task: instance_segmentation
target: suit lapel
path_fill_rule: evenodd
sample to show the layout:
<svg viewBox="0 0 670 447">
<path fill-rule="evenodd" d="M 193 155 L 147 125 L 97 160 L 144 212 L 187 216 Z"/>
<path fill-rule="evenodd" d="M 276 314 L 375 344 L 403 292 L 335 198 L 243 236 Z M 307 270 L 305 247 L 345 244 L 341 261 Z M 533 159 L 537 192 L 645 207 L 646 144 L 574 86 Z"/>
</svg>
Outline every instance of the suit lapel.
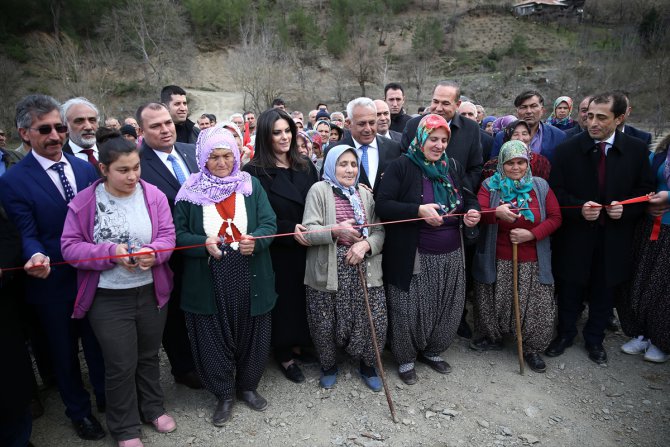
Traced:
<svg viewBox="0 0 670 447">
<path fill-rule="evenodd" d="M 86 169 L 81 165 L 80 161 L 76 156 L 66 153 L 62 154 L 67 158 L 72 168 L 75 177 L 77 192 L 81 191 L 87 187 L 92 183 L 89 178 L 86 172 Z M 88 162 L 83 162 L 88 164 Z"/>
<path fill-rule="evenodd" d="M 190 173 L 195 173 L 199 172 L 199 168 L 196 160 L 194 154 L 190 152 L 185 150 L 179 143 L 175 143 L 175 148 L 189 169 Z"/>
<path fill-rule="evenodd" d="M 168 169 L 159 157 L 154 153 L 153 149 L 144 144 L 142 149 L 147 168 L 152 169 L 157 175 L 161 177 L 177 191 L 181 188 L 181 186 L 175 177 Z"/>
<path fill-rule="evenodd" d="M 65 200 L 58 189 L 49 176 L 33 156 L 31 151 L 25 158 L 26 167 L 25 171 L 43 191 L 57 203 L 60 205 L 65 205 Z"/>
<path fill-rule="evenodd" d="M 295 184 L 291 182 L 287 172 L 281 172 L 285 170 L 277 168 L 270 190 L 275 194 L 300 204 L 304 204 L 305 201 L 299 189 L 301 185 L 297 183 Z M 295 177 L 295 181 L 299 181 L 300 177 Z"/>
<path fill-rule="evenodd" d="M 384 144 L 383 138 L 376 137 L 377 146 L 378 150 L 378 164 L 377 171 L 375 179 L 375 186 L 377 186 L 381 179 L 387 160 L 386 148 Z"/>
</svg>

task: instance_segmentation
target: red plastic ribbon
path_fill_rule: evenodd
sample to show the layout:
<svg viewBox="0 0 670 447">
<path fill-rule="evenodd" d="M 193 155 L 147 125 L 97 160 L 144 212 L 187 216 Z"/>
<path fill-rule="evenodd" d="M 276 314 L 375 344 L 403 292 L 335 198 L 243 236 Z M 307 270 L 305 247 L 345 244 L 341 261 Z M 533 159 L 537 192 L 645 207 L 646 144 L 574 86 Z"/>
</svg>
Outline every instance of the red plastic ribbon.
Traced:
<svg viewBox="0 0 670 447">
<path fill-rule="evenodd" d="M 657 216 L 654 220 L 652 231 L 650 237 L 650 241 L 656 241 L 658 240 L 661 228 L 662 216 Z"/>
</svg>

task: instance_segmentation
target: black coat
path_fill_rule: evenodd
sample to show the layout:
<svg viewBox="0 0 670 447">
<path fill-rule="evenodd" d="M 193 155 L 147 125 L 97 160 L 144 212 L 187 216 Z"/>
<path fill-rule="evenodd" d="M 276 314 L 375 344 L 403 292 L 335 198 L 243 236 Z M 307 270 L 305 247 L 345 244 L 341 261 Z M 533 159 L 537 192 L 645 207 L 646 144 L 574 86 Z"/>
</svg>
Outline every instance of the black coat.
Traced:
<svg viewBox="0 0 670 447">
<path fill-rule="evenodd" d="M 402 154 L 402 150 L 400 144 L 394 141 L 384 137 L 376 136 L 377 147 L 379 154 L 379 159 L 375 183 L 375 187 L 373 189 L 373 193 L 376 194 L 382 177 L 386 168 L 390 162 L 398 158 Z M 352 137 L 350 133 L 335 145 L 347 145 L 355 148 L 355 145 Z M 371 187 L 370 182 L 365 172 L 362 168 L 361 170 L 359 182 Z M 324 154 L 324 161 L 327 154 L 330 148 L 327 148 Z M 323 175 L 323 166 L 320 174 Z"/>
<path fill-rule="evenodd" d="M 381 182 L 378 193 L 375 199 L 375 211 L 382 221 L 391 221 L 417 218 L 419 207 L 423 202 L 423 191 L 422 170 L 407 157 L 403 156 L 393 162 L 387 167 L 385 175 Z M 422 220 L 413 222 L 385 225 L 386 233 L 383 252 L 382 265 L 385 283 L 393 285 L 406 291 L 409 290 L 419 239 L 419 233 Z M 476 195 L 460 188 L 464 181 L 465 174 L 461 165 L 455 159 L 451 159 L 450 173 L 454 182 L 454 186 L 462 191 L 465 210 L 473 209 L 480 210 Z"/>
<path fill-rule="evenodd" d="M 491 151 L 493 146 L 494 140 L 492 136 L 487 132 L 480 128 L 480 141 L 482 148 L 482 152 L 483 160 L 487 161 L 490 159 Z"/>
<path fill-rule="evenodd" d="M 447 156 L 456 160 L 465 168 L 468 182 L 467 187 L 474 192 L 479 182 L 483 165 L 482 146 L 480 140 L 480 128 L 475 121 L 463 117 L 456 113 L 452 119 L 450 126 L 451 133 L 451 137 L 446 150 Z M 403 151 L 407 151 L 411 143 L 415 138 L 418 125 L 423 116 L 419 116 L 411 119 L 404 130 L 401 144 Z"/>
<path fill-rule="evenodd" d="M 147 182 L 152 184 L 166 195 L 171 210 L 173 210 L 175 198 L 181 186 L 175 177 L 162 161 L 147 144 L 143 142 L 140 153 L 141 171 L 141 178 Z M 187 166 L 190 173 L 195 173 L 199 171 L 195 153 L 195 146 L 191 144 L 175 143 L 174 148 L 179 154 Z M 185 173 L 188 177 L 189 173 Z"/>
<path fill-rule="evenodd" d="M 403 132 L 408 121 L 412 120 L 412 116 L 405 113 L 404 109 L 401 109 L 400 113 L 396 115 L 391 115 L 391 122 L 389 128 L 393 131 L 403 133 Z"/>
<path fill-rule="evenodd" d="M 304 346 L 311 343 L 307 321 L 304 280 L 306 257 L 306 248 L 298 243 L 293 236 L 275 237 L 269 248 L 275 276 L 275 286 L 278 297 L 272 316 L 272 343 L 274 347 Z M 306 197 L 311 186 L 318 181 L 318 174 L 313 164 L 309 162 L 305 171 L 277 168 L 261 168 L 248 163 L 243 169 L 259 179 L 268 196 L 269 201 L 276 215 L 277 234 L 294 233 L 296 224 L 302 223 Z"/>
<path fill-rule="evenodd" d="M 76 156 L 73 151 L 69 143 L 69 138 L 64 144 L 62 148 L 62 151 L 71 155 Z M 95 169 L 99 176 L 102 176 L 100 169 L 98 164 L 94 165 L 93 165 Z M 88 161 L 83 159 L 82 159 L 82 161 Z"/>
<path fill-rule="evenodd" d="M 556 146 L 549 182 L 561 206 L 581 206 L 588 201 L 606 204 L 639 196 L 655 191 L 654 179 L 649 164 L 647 147 L 643 142 L 617 131 L 613 146 L 609 149 L 606 161 L 606 185 L 604 197 L 599 197 L 598 182 L 598 166 L 600 154 L 588 132 L 583 132 Z M 554 274 L 565 281 L 584 285 L 588 283 L 600 223 L 596 221 L 591 222 L 584 220 L 580 208 L 562 209 L 563 224 L 553 237 Z M 617 220 L 610 219 L 604 209 L 605 255 L 607 287 L 612 287 L 628 279 L 631 273 L 631 258 L 633 235 L 637 222 L 644 213 L 646 205 L 642 204 L 625 205 L 622 217 Z"/>
<path fill-rule="evenodd" d="M 652 137 L 651 133 L 638 129 L 630 125 L 626 124 L 623 129 L 623 131 L 626 135 L 637 138 L 644 142 L 647 146 L 651 145 L 652 141 Z"/>
<path fill-rule="evenodd" d="M 177 135 L 177 142 L 187 144 L 195 144 L 200 133 L 200 129 L 196 127 L 194 122 L 189 119 L 187 119 L 184 123 L 180 124 L 175 124 L 175 127 Z"/>
</svg>

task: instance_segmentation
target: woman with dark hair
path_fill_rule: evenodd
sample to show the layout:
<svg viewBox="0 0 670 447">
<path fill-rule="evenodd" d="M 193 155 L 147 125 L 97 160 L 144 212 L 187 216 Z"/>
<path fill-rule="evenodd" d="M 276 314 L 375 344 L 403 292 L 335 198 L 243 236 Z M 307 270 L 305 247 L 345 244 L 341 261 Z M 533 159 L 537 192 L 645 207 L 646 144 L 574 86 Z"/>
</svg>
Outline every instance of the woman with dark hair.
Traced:
<svg viewBox="0 0 670 447">
<path fill-rule="evenodd" d="M 452 158 L 447 158 L 446 151 L 450 137 L 450 130 L 445 118 L 429 113 L 419 123 L 416 135 L 405 155 L 393 161 L 386 169 L 377 194 L 375 211 L 382 220 L 389 221 L 411 219 L 415 221 L 387 225 L 382 261 L 384 281 L 387 286 L 387 298 L 389 310 L 389 334 L 391 350 L 399 366 L 399 377 L 407 384 L 414 384 L 417 380 L 414 364 L 416 360 L 426 364 L 439 373 L 444 374 L 451 372 L 451 367 L 441 356 L 454 339 L 463 311 L 465 299 L 465 269 L 461 234 L 462 223 L 469 228 L 475 227 L 480 220 L 479 205 L 475 196 L 464 187 L 465 175 L 463 167 Z M 449 215 L 464 214 L 463 219 Z M 416 221 L 417 217 L 425 220 Z"/>
<path fill-rule="evenodd" d="M 306 230 L 302 223 L 306 197 L 310 188 L 319 178 L 314 164 L 299 153 L 297 146 L 297 132 L 296 125 L 287 113 L 279 109 L 269 109 L 258 116 L 254 157 L 243 169 L 260 180 L 261 185 L 265 190 L 277 218 L 277 233 L 296 233 L 294 237 L 280 237 L 275 239 L 269 248 L 275 273 L 275 288 L 278 295 L 277 302 L 272 314 L 272 343 L 275 358 L 285 376 L 296 384 L 306 379 L 295 360 L 307 362 L 316 360 L 302 352 L 301 348 L 310 344 L 311 340 L 307 321 L 304 279 L 306 258 L 306 247 L 311 245 L 302 233 Z"/>
<path fill-rule="evenodd" d="M 103 178 L 77 194 L 70 204 L 62 235 L 62 252 L 65 260 L 85 260 L 73 264 L 78 273 L 78 290 L 72 318 L 88 318 L 101 347 L 105 364 L 106 415 L 108 428 L 120 447 L 137 447 L 143 445 L 140 439 L 142 420 L 151 421 L 158 432 L 167 433 L 176 429 L 175 420 L 164 411 L 158 353 L 167 316 L 166 307 L 172 287 L 172 273 L 167 262 L 175 245 L 175 231 L 166 196 L 154 186 L 140 179 L 140 159 L 137 147 L 114 130 L 100 128 L 97 134 L 100 168 Z"/>
<path fill-rule="evenodd" d="M 275 218 L 265 193 L 258 182 L 247 173 L 240 171 L 241 155 L 234 139 L 228 130 L 208 127 L 199 134 L 196 147 L 199 172 L 191 175 L 176 195 L 175 220 L 178 246 L 191 246 L 185 250 L 184 277 L 191 280 L 183 283 L 181 305 L 183 309 L 196 368 L 205 388 L 217 397 L 217 404 L 211 422 L 216 426 L 222 426 L 230 419 L 235 395 L 255 411 L 264 411 L 268 402 L 256 391 L 265 368 L 270 348 L 270 314 L 275 302 L 274 278 L 268 248 L 272 238 L 254 238 L 275 234 Z"/>
<path fill-rule="evenodd" d="M 330 122 L 330 127 L 329 146 L 333 146 L 343 138 L 343 129 L 334 123 Z"/>
<path fill-rule="evenodd" d="M 556 311 L 551 263 L 550 235 L 561 225 L 562 219 L 557 199 L 545 180 L 534 176 L 528 160 L 529 152 L 525 143 L 513 139 L 502 145 L 496 173 L 484 181 L 477 196 L 483 213 L 481 231 L 473 261 L 473 276 L 475 280 L 474 318 L 476 330 L 481 337 L 469 343 L 472 349 L 480 351 L 502 349 L 503 334 L 515 333 L 512 303 L 512 245 L 518 243 L 519 279 L 518 283 L 523 341 L 523 352 L 525 360 L 533 371 L 540 373 L 545 372 L 546 366 L 540 355 L 551 342 Z"/>
<path fill-rule="evenodd" d="M 523 120 L 516 120 L 507 125 L 503 130 L 503 144 L 509 141 L 518 140 L 524 143 L 528 148 L 531 140 L 531 133 L 529 125 Z M 539 177 L 545 180 L 548 180 L 551 169 L 550 161 L 544 155 L 528 150 L 529 154 L 530 166 L 534 177 Z M 498 171 L 498 157 L 494 157 L 484 164 L 481 175 L 481 182 L 492 176 Z"/>
<path fill-rule="evenodd" d="M 625 334 L 633 338 L 620 347 L 623 352 L 629 354 L 644 354 L 644 360 L 656 363 L 666 362 L 670 357 L 670 278 L 667 273 L 670 263 L 670 176 L 670 135 L 667 135 L 650 155 L 650 161 L 656 181 L 656 193 L 649 202 L 648 214 L 639 225 L 633 252 L 634 266 L 633 279 L 629 288 L 623 288 L 617 301 L 617 306 L 622 328 Z M 657 233 L 654 240 L 650 240 L 650 236 L 653 232 Z M 660 227 L 656 221 L 660 218 Z"/>
</svg>

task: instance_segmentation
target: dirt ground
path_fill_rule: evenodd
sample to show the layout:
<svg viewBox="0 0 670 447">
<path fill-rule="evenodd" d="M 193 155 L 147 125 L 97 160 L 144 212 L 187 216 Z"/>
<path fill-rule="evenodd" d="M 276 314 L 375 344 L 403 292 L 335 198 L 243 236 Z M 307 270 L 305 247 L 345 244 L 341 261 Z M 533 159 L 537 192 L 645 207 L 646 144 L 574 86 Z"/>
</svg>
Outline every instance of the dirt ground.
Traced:
<svg viewBox="0 0 670 447">
<path fill-rule="evenodd" d="M 658 365 L 643 361 L 642 356 L 623 355 L 618 347 L 628 339 L 621 333 L 608 333 L 605 343 L 610 358 L 608 366 L 599 366 L 589 360 L 580 339 L 560 357 L 547 359 L 547 373 L 538 375 L 527 368 L 524 376 L 520 376 L 514 340 L 507 340 L 504 351 L 479 353 L 469 350 L 468 340 L 457 338 L 444 356 L 454 368 L 452 374 L 441 376 L 422 364 L 417 364 L 418 384 L 405 386 L 397 376 L 396 367 L 389 352 L 384 352 L 384 365 L 399 420 L 396 424 L 391 419 L 384 394 L 369 391 L 358 377 L 356 363 L 342 358 L 337 386 L 328 392 L 318 386 L 319 369 L 316 365 L 304 367 L 307 382 L 295 385 L 285 379 L 271 360 L 258 390 L 270 402 L 266 412 L 258 413 L 239 403 L 235 405 L 231 421 L 223 428 L 214 427 L 210 422 L 216 399 L 207 392 L 191 390 L 172 381 L 166 356 L 161 355 L 162 374 L 166 408 L 176 419 L 179 428 L 171 434 L 158 434 L 147 424 L 143 429 L 143 442 L 148 446 L 365 446 L 511 446 L 534 445 L 557 446 L 667 446 L 670 438 L 670 363 Z M 32 440 L 37 447 L 75 445 L 99 447 L 116 445 L 109 435 L 101 442 L 86 442 L 77 438 L 66 417 L 58 393 L 53 388 L 42 394 L 47 413 L 35 421 Z M 104 425 L 104 414 L 98 417 Z"/>
</svg>

